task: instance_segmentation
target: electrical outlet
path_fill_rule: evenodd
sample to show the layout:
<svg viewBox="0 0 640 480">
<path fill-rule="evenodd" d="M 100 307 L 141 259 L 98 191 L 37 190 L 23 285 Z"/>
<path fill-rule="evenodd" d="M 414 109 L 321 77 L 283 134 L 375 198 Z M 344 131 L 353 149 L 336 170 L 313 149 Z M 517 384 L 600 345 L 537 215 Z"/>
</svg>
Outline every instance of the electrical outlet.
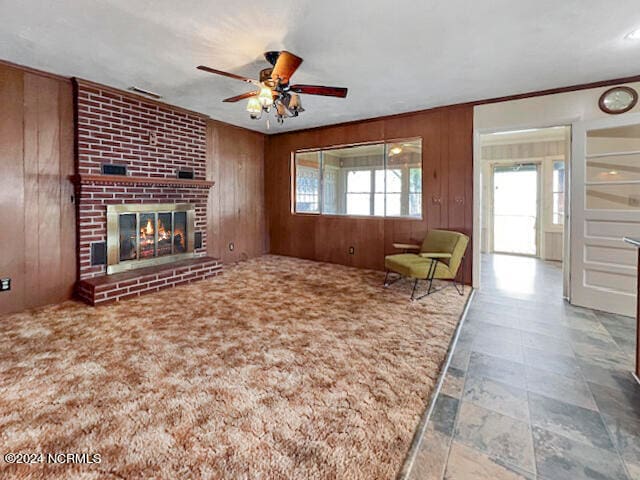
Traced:
<svg viewBox="0 0 640 480">
<path fill-rule="evenodd" d="M 352 246 L 350 246 L 348 251 L 350 255 L 354 255 L 355 253 L 355 248 Z"/>
<path fill-rule="evenodd" d="M 234 250 L 234 243 L 232 242 L 230 242 L 228 246 L 229 250 L 232 251 Z"/>
<path fill-rule="evenodd" d="M 9 291 L 11 288 L 11 279 L 9 278 L 3 278 L 1 279 L 0 280 L 0 291 Z"/>
</svg>

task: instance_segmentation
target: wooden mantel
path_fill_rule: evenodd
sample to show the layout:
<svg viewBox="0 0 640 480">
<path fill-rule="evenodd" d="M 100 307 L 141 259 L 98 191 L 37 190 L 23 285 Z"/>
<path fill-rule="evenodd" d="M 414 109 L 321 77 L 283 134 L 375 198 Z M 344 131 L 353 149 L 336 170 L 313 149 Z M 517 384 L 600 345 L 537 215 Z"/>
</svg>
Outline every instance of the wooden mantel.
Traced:
<svg viewBox="0 0 640 480">
<path fill-rule="evenodd" d="M 215 185 L 215 181 L 158 177 L 141 177 L 113 175 L 76 175 L 70 176 L 70 180 L 76 185 L 91 184 L 116 185 L 128 185 L 133 184 L 151 186 L 169 186 L 193 188 L 210 188 Z"/>
<path fill-rule="evenodd" d="M 637 285 L 636 308 L 636 363 L 635 372 L 636 380 L 640 381 L 640 239 L 635 238 L 631 238 L 625 237 L 624 241 L 638 248 L 638 280 Z"/>
</svg>

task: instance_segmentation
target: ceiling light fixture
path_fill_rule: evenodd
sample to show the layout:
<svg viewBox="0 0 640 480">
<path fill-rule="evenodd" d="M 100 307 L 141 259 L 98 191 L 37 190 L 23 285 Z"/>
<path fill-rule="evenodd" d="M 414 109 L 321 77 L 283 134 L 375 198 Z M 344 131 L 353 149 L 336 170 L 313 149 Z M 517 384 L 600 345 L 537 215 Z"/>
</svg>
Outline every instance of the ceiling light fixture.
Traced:
<svg viewBox="0 0 640 480">
<path fill-rule="evenodd" d="M 629 40 L 640 40 L 640 28 L 639 28 L 635 30 L 634 30 L 626 35 L 625 38 Z"/>
<path fill-rule="evenodd" d="M 390 155 L 395 155 L 399 154 L 403 151 L 401 147 L 397 146 L 392 148 L 391 148 L 389 152 L 390 152 Z"/>
<path fill-rule="evenodd" d="M 261 119 L 263 112 L 269 113 L 273 110 L 278 123 L 282 124 L 285 118 L 296 117 L 304 111 L 299 93 L 340 98 L 346 98 L 348 90 L 346 88 L 315 85 L 290 84 L 290 79 L 302 62 L 302 58 L 286 51 L 271 51 L 265 53 L 265 58 L 273 67 L 260 70 L 260 81 L 201 65 L 197 66 L 199 70 L 240 80 L 255 86 L 257 90 L 234 96 L 223 100 L 223 102 L 235 102 L 245 99 L 249 99 L 246 108 L 252 119 Z"/>
</svg>

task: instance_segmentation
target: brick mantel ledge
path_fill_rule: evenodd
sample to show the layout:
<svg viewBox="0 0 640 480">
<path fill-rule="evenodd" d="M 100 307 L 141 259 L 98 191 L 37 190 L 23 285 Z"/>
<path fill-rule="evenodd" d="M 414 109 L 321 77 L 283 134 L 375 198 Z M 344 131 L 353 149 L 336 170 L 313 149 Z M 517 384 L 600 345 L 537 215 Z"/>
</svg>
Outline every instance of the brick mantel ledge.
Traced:
<svg viewBox="0 0 640 480">
<path fill-rule="evenodd" d="M 210 188 L 214 186 L 216 182 L 212 181 L 189 179 L 183 179 L 160 177 L 140 177 L 130 176 L 108 175 L 71 175 L 70 180 L 77 185 L 89 184 L 108 185 L 132 185 L 130 184 L 153 186 L 169 186 L 193 188 Z"/>
</svg>

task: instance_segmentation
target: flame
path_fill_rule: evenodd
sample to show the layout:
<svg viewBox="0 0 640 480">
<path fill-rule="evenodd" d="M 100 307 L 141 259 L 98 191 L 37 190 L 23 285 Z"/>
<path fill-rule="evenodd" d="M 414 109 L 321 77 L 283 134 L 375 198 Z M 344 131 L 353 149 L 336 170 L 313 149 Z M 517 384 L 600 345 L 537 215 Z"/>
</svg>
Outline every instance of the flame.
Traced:
<svg viewBox="0 0 640 480">
<path fill-rule="evenodd" d="M 147 218 L 147 222 L 140 226 L 139 240 L 140 250 L 140 258 L 145 258 L 160 255 L 165 255 L 172 251 L 172 243 L 176 253 L 186 252 L 186 238 L 184 232 L 184 228 L 178 227 L 172 231 L 170 218 L 169 223 L 166 227 L 161 217 L 158 217 L 156 226 L 153 218 Z M 132 238 L 135 244 L 135 235 Z M 156 231 L 158 243 L 156 243 Z"/>
<path fill-rule="evenodd" d="M 158 239 L 161 240 L 165 240 L 170 239 L 171 236 L 169 231 L 165 228 L 164 224 L 160 218 L 158 220 Z"/>
</svg>

